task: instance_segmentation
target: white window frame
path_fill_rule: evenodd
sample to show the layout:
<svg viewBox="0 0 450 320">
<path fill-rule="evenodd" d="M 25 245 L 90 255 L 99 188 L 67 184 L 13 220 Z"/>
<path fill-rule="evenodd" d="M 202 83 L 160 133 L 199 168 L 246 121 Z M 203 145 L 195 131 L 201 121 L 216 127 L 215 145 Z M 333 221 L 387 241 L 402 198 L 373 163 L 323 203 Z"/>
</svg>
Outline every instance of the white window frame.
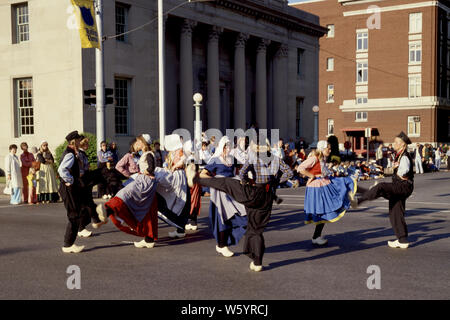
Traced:
<svg viewBox="0 0 450 320">
<path fill-rule="evenodd" d="M 359 85 L 364 84 L 368 84 L 368 61 L 366 60 L 364 61 L 357 61 L 356 66 L 356 84 Z M 359 71 L 361 71 L 361 81 L 359 78 Z M 363 79 L 365 78 L 366 80 Z"/>
<path fill-rule="evenodd" d="M 410 75 L 408 79 L 409 80 L 408 85 L 408 97 L 411 98 L 417 98 L 422 96 L 421 85 L 422 87 L 421 80 L 421 76 L 420 74 L 418 75 Z"/>
<path fill-rule="evenodd" d="M 410 13 L 409 16 L 409 34 L 423 33 L 422 32 L 422 12 L 417 12 L 419 13 Z"/>
<path fill-rule="evenodd" d="M 124 33 L 128 31 L 129 27 L 129 6 L 125 4 L 120 2 L 116 2 L 115 5 L 115 21 L 116 35 Z M 116 37 L 116 41 L 128 43 L 126 42 L 129 42 L 128 34 L 127 34 L 120 36 Z M 124 21 L 118 22 L 118 14 L 117 9 L 122 9 L 124 13 L 120 16 L 123 16 Z M 119 32 L 118 28 L 119 26 L 124 29 Z"/>
<path fill-rule="evenodd" d="M 334 88 L 334 84 L 328 84 L 327 87 L 327 101 L 325 102 L 329 103 L 333 103 L 334 101 L 334 94 L 335 96 Z M 329 93 L 332 92 L 332 94 Z"/>
<path fill-rule="evenodd" d="M 408 116 L 407 129 L 409 138 L 410 137 L 420 137 L 421 125 L 420 116 Z M 414 124 L 413 129 L 414 130 L 409 130 L 411 129 L 410 124 L 414 123 L 412 124 Z M 418 122 L 417 120 L 418 117 Z"/>
<path fill-rule="evenodd" d="M 14 9 L 15 35 L 14 43 L 19 43 L 26 42 L 30 40 L 30 36 L 29 15 L 29 9 L 28 2 L 21 3 L 13 6 Z"/>
<path fill-rule="evenodd" d="M 326 26 L 328 30 L 327 37 L 328 38 L 334 38 L 335 36 L 335 26 L 334 24 L 330 24 Z"/>
<path fill-rule="evenodd" d="M 130 119 L 131 97 L 131 83 L 132 79 L 123 77 L 115 77 L 114 86 L 114 98 L 115 102 L 114 105 L 114 131 L 117 136 L 126 136 L 130 134 Z M 116 112 L 126 110 L 125 115 L 120 115 L 121 118 L 126 117 L 126 122 L 118 123 L 118 116 Z M 118 87 L 116 81 L 126 81 L 126 87 Z M 117 126 L 126 126 L 126 132 L 121 131 L 117 130 Z M 123 89 L 126 89 L 126 97 L 122 96 Z M 125 104 L 123 98 L 127 99 Z"/>
<path fill-rule="evenodd" d="M 334 135 L 334 119 L 327 119 L 327 136 Z"/>
<path fill-rule="evenodd" d="M 368 120 L 368 112 L 366 111 L 359 111 L 361 112 L 356 112 L 355 115 L 355 122 L 367 122 Z"/>
<path fill-rule="evenodd" d="M 359 52 L 366 52 L 368 51 L 369 35 L 368 31 L 357 31 L 356 40 L 356 51 Z M 360 43 L 361 40 L 361 46 L 359 45 Z"/>
<path fill-rule="evenodd" d="M 16 106 L 16 136 L 18 137 L 34 135 L 35 133 L 35 118 L 34 114 L 33 87 L 33 80 L 32 76 L 27 78 L 20 78 L 14 79 L 15 94 Z M 22 82 L 28 84 L 24 85 L 21 85 Z"/>
<path fill-rule="evenodd" d="M 418 65 L 422 63 L 422 56 L 423 58 L 422 49 L 422 42 L 420 41 L 418 42 L 410 42 L 409 45 L 409 64 L 412 65 Z M 411 59 L 412 55 L 413 55 L 413 59 Z"/>
<path fill-rule="evenodd" d="M 328 58 L 327 59 L 327 67 L 326 71 L 334 71 L 334 58 L 330 57 Z"/>
<path fill-rule="evenodd" d="M 357 96 L 355 100 L 355 104 L 366 104 L 368 103 L 368 99 L 367 95 L 363 95 L 365 96 Z"/>
</svg>

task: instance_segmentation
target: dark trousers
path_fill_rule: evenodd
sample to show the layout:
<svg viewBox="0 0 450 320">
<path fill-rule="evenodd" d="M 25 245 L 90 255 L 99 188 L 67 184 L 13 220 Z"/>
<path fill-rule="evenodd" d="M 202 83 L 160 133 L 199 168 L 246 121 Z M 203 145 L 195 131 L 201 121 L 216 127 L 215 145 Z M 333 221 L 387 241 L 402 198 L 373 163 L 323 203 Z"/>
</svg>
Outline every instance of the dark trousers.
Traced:
<svg viewBox="0 0 450 320">
<path fill-rule="evenodd" d="M 80 205 L 81 201 L 80 192 L 81 188 L 77 185 L 66 186 L 63 181 L 62 183 L 61 181 L 59 190 L 67 212 L 68 222 L 64 238 L 64 247 L 69 247 L 73 245 L 76 239 L 80 226 L 82 222 L 81 207 Z"/>
<path fill-rule="evenodd" d="M 195 182 L 205 186 L 217 189 L 226 193 L 232 197 L 232 198 L 246 207 L 248 223 L 243 246 L 243 252 L 253 260 L 256 265 L 262 265 L 262 261 L 265 250 L 265 243 L 263 235 L 263 231 L 270 219 L 274 196 L 271 190 L 266 191 L 266 188 L 241 184 L 241 181 L 231 178 L 198 178 Z"/>
<path fill-rule="evenodd" d="M 183 229 L 177 228 L 178 233 L 185 233 L 185 225 L 187 224 L 190 214 L 191 206 L 190 191 L 188 186 L 187 188 L 186 203 L 180 215 L 176 214 L 169 209 L 168 210 L 167 204 L 164 198 L 157 192 L 158 210 L 159 211 L 164 214 L 168 219 L 172 221 Z"/>
<path fill-rule="evenodd" d="M 402 244 L 407 242 L 408 232 L 406 222 L 404 216 L 406 199 L 412 194 L 413 188 L 413 184 L 406 181 L 401 182 L 385 183 L 381 183 L 369 190 L 361 190 L 365 191 L 359 199 L 358 204 L 368 200 L 373 200 L 377 198 L 382 197 L 389 201 L 389 216 L 390 222 L 396 236 Z"/>
<path fill-rule="evenodd" d="M 93 187 L 99 183 L 103 180 L 101 169 L 97 169 L 92 171 L 88 171 L 81 177 L 82 185 L 83 185 L 80 189 L 80 193 L 81 201 L 80 206 L 81 222 L 79 226 L 79 231 L 81 231 L 92 222 L 96 223 L 100 223 L 100 220 L 96 211 L 96 205 L 93 199 L 92 192 Z"/>
</svg>

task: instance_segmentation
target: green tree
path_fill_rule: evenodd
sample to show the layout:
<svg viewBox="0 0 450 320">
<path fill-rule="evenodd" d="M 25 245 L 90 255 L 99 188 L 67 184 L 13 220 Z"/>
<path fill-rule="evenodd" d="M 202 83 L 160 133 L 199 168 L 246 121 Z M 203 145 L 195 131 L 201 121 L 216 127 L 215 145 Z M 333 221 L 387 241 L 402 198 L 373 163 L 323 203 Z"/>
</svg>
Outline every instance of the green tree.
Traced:
<svg viewBox="0 0 450 320">
<path fill-rule="evenodd" d="M 94 134 L 88 133 L 80 133 L 80 135 L 82 135 L 88 138 L 89 140 L 89 147 L 87 151 L 86 152 L 90 166 L 90 169 L 96 169 L 97 167 L 97 158 L 96 137 Z M 69 142 L 65 141 L 57 147 L 54 154 L 55 162 L 55 163 L 58 168 L 61 160 L 61 156 L 68 144 L 68 143 Z"/>
</svg>

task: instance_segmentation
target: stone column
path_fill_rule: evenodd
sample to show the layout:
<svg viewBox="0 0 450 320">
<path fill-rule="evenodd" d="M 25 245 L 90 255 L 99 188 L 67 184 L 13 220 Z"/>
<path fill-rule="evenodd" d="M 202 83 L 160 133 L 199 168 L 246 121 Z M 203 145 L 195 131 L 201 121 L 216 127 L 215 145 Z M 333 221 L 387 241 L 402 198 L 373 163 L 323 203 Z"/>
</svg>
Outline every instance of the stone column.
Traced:
<svg viewBox="0 0 450 320">
<path fill-rule="evenodd" d="M 288 124 L 291 120 L 295 122 L 295 119 L 289 119 L 287 107 L 288 99 L 287 89 L 288 83 L 288 46 L 282 43 L 276 54 L 274 60 L 273 98 L 273 105 L 274 129 L 279 129 L 280 138 L 287 139 L 288 128 L 289 128 Z"/>
<path fill-rule="evenodd" d="M 234 65 L 234 125 L 235 129 L 240 128 L 244 130 L 246 129 L 246 72 L 245 49 L 246 42 L 249 37 L 247 34 L 239 33 L 237 36 L 235 44 Z"/>
<path fill-rule="evenodd" d="M 260 129 L 267 129 L 267 61 L 266 57 L 267 47 L 270 43 L 270 40 L 260 39 L 257 50 L 256 61 L 256 94 L 255 98 L 256 110 L 256 120 Z"/>
<path fill-rule="evenodd" d="M 221 119 L 220 99 L 219 58 L 219 40 L 220 34 L 224 29 L 214 26 L 209 31 L 208 39 L 207 60 L 207 100 L 208 128 L 215 128 L 220 129 Z"/>
<path fill-rule="evenodd" d="M 180 46 L 180 107 L 181 127 L 186 129 L 193 133 L 194 124 L 193 91 L 193 75 L 192 52 L 192 36 L 193 30 L 197 23 L 198 22 L 186 19 L 183 22 L 181 29 Z"/>
</svg>

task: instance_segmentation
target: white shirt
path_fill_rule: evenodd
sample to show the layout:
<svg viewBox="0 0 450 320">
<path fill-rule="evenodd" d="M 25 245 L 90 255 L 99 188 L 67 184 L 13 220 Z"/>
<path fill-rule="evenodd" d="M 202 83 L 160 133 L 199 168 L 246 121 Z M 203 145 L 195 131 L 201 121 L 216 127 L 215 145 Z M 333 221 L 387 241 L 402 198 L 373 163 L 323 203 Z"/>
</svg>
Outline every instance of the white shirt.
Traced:
<svg viewBox="0 0 450 320">
<path fill-rule="evenodd" d="M 403 177 L 409 172 L 410 168 L 410 161 L 408 157 L 404 156 L 402 156 L 400 162 L 398 169 L 397 174 L 399 177 Z"/>
</svg>

